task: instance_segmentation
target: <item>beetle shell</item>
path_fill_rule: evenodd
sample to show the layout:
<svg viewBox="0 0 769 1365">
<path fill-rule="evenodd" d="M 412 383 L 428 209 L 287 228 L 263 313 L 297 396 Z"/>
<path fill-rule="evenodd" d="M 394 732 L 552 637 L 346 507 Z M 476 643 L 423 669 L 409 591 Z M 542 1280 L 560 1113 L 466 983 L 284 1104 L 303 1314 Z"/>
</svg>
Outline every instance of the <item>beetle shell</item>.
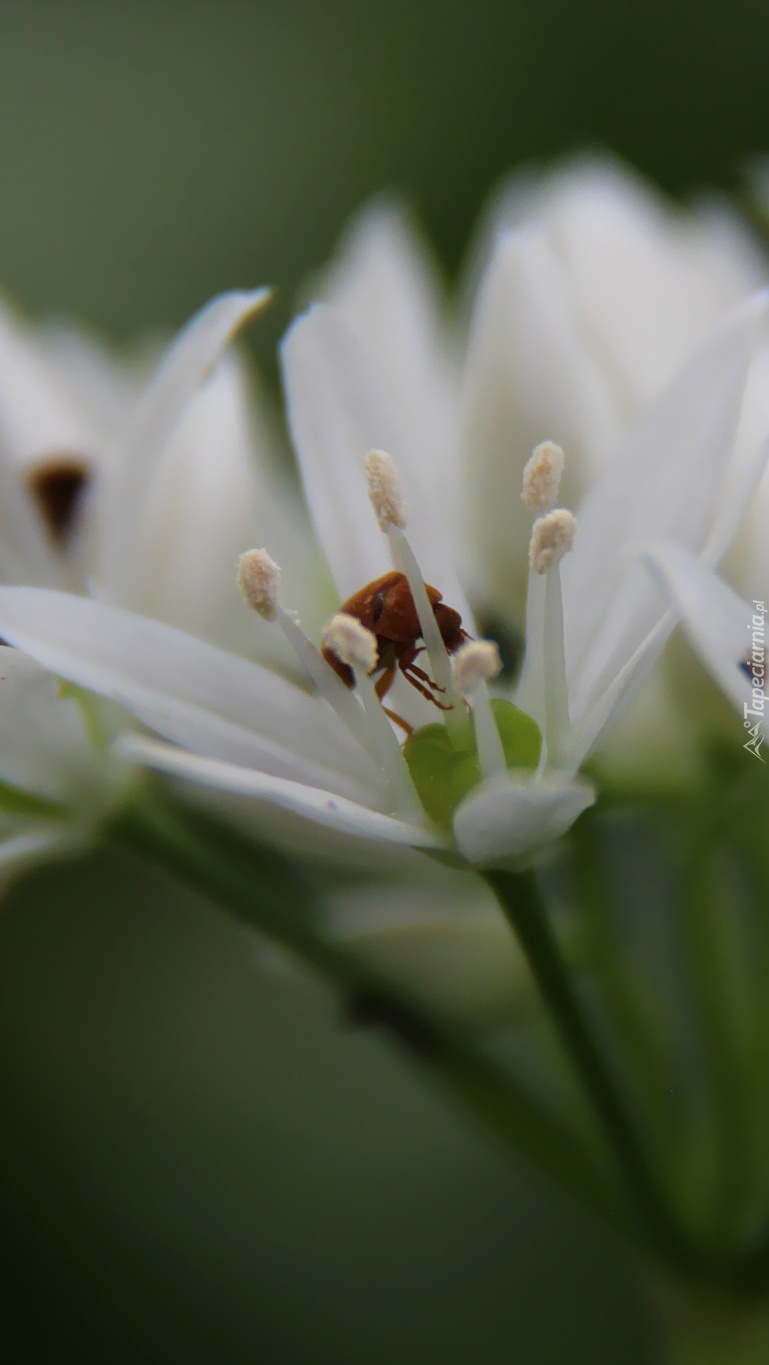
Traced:
<svg viewBox="0 0 769 1365">
<path fill-rule="evenodd" d="M 400 667 L 406 676 L 420 648 L 417 643 L 422 637 L 418 615 L 405 574 L 399 571 L 391 571 L 368 584 L 350 597 L 339 608 L 340 613 L 352 615 L 376 636 L 378 654 L 373 673 Z M 429 584 L 424 585 L 447 651 L 452 654 L 467 637 L 462 627 L 460 613 L 443 602 L 441 593 Z M 340 661 L 330 649 L 323 649 L 324 658 L 348 687 L 355 685 L 352 670 Z"/>
</svg>

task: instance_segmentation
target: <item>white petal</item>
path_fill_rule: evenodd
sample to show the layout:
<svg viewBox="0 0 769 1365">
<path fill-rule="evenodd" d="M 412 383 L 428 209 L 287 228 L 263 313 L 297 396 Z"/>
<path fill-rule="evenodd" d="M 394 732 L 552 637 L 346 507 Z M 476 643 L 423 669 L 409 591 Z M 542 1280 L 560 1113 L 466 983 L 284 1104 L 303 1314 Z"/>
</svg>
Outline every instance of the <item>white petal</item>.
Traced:
<svg viewBox="0 0 769 1365">
<path fill-rule="evenodd" d="M 734 541 L 754 501 L 758 505 L 757 493 L 766 472 L 769 459 L 769 440 L 765 439 L 741 460 L 739 469 L 732 469 L 721 497 L 711 533 L 703 551 L 703 558 L 707 564 L 717 565 Z"/>
<path fill-rule="evenodd" d="M 648 677 L 676 624 L 675 614 L 669 610 L 664 612 L 656 623 L 628 658 L 624 659 L 616 672 L 607 669 L 605 685 L 591 697 L 590 704 L 582 712 L 572 716 L 571 734 L 563 754 L 563 763 L 569 768 L 576 771 L 613 723 L 623 709 Z"/>
<path fill-rule="evenodd" d="M 623 389 L 634 396 L 636 410 L 656 396 L 708 331 L 729 310 L 760 285 L 743 244 L 727 241 L 713 215 L 683 214 L 644 181 L 615 163 L 592 161 L 571 166 L 552 178 L 547 190 L 547 230 L 549 239 L 564 264 L 576 312 L 584 319 L 583 326 L 608 368 L 615 368 Z"/>
<path fill-rule="evenodd" d="M 112 765 L 90 742 L 82 712 L 72 699 L 60 697 L 56 679 L 33 660 L 14 649 L 2 647 L 0 651 L 0 781 L 35 796 L 61 803 L 93 802 L 106 790 Z"/>
<path fill-rule="evenodd" d="M 102 567 L 100 577 L 108 592 L 117 597 L 131 579 L 136 536 L 142 520 L 144 499 L 151 474 L 188 403 L 239 327 L 263 307 L 269 299 L 269 290 L 259 289 L 252 291 L 234 291 L 213 299 L 190 321 L 171 345 L 144 396 L 105 476 L 101 529 L 102 547 Z"/>
<path fill-rule="evenodd" d="M 426 580 L 440 589 L 446 601 L 460 611 L 466 623 L 472 620 L 455 572 L 447 530 L 432 512 L 420 485 L 424 454 L 400 425 L 377 377 L 351 330 L 327 307 L 317 305 L 293 324 L 283 342 L 282 353 L 289 422 L 299 461 L 305 491 L 315 528 L 342 601 L 392 567 L 385 538 L 380 533 L 369 501 L 364 466 L 365 455 L 372 447 L 386 450 L 395 460 L 409 509 L 409 536 Z"/>
<path fill-rule="evenodd" d="M 60 582 L 61 568 L 44 532 L 43 524 L 24 485 L 18 468 L 0 454 L 0 581 L 17 583 L 54 584 Z"/>
<path fill-rule="evenodd" d="M 679 613 L 686 636 L 705 666 L 741 715 L 744 703 L 751 703 L 752 684 L 741 664 L 751 656 L 755 605 L 744 601 L 720 578 L 674 545 L 661 543 L 645 546 L 642 557 L 666 590 Z M 760 627 L 763 642 L 764 625 Z"/>
<path fill-rule="evenodd" d="M 479 875 L 441 866 L 433 859 L 422 859 L 425 864 L 421 877 L 416 871 L 406 882 L 378 878 L 375 884 L 353 886 L 326 897 L 327 921 L 332 934 L 352 943 L 365 960 L 449 1017 L 487 1025 L 495 1019 L 508 1017 L 526 997 L 526 972 L 523 957 L 492 893 Z"/>
<path fill-rule="evenodd" d="M 234 651 L 295 672 L 296 663 L 279 630 L 269 628 L 244 607 L 233 570 L 243 550 L 267 544 L 284 567 L 284 591 L 291 606 L 303 610 L 313 594 L 320 599 L 315 623 L 321 626 L 333 609 L 334 597 L 319 590 L 324 581 L 320 551 L 316 548 L 314 566 L 312 535 L 298 495 L 282 476 L 274 459 L 274 441 L 263 412 L 265 397 L 256 393 L 241 357 L 231 352 L 224 356 L 190 401 L 149 480 L 140 542 L 135 548 L 140 567 L 130 597 L 125 584 L 121 603 Z M 291 577 L 292 568 L 300 593 Z"/>
<path fill-rule="evenodd" d="M 503 865 L 534 853 L 544 845 L 560 837 L 595 800 L 595 789 L 586 781 L 568 774 L 553 773 L 543 776 L 512 773 L 483 785 L 477 794 L 472 794 L 459 806 L 454 819 L 454 832 L 458 847 L 469 862 L 479 866 Z"/>
<path fill-rule="evenodd" d="M 64 452 L 90 456 L 97 432 L 85 412 L 72 397 L 56 365 L 51 362 L 34 333 L 15 317 L 7 306 L 0 302 L 0 459 L 24 469 L 33 460 Z"/>
<path fill-rule="evenodd" d="M 637 538 L 669 538 L 697 553 L 703 549 L 713 525 L 724 474 L 733 443 L 748 364 L 767 305 L 763 295 L 733 313 L 686 366 L 653 407 L 620 458 L 602 476 L 578 512 L 579 531 L 575 551 L 562 563 L 567 638 L 567 658 L 573 690 L 573 716 L 581 716 L 633 653 L 664 612 L 664 602 L 638 563 L 629 562 L 624 553 L 628 543 Z"/>
<path fill-rule="evenodd" d="M 0 588 L 0 634 L 56 673 L 122 704 L 165 736 L 215 756 L 249 762 L 298 777 L 312 773 L 332 785 L 345 779 L 378 793 L 377 773 L 371 761 L 319 698 L 307 694 L 264 669 L 157 622 L 101 603 L 36 589 Z"/>
<path fill-rule="evenodd" d="M 139 736 L 125 736 L 119 743 L 119 751 L 131 760 L 171 775 L 274 806 L 346 835 L 393 844 L 404 844 L 424 848 L 445 847 L 445 840 L 431 830 L 403 822 L 346 799 L 334 791 L 323 790 L 230 763 L 187 753 L 174 747 Z"/>
<path fill-rule="evenodd" d="M 355 334 L 371 365 L 389 405 L 421 453 L 424 482 L 441 490 L 454 482 L 456 449 L 456 381 L 441 323 L 439 281 L 428 249 L 406 211 L 399 204 L 381 199 L 366 207 L 354 220 L 340 244 L 332 267 L 322 282 L 322 295 Z M 429 456 L 435 456 L 435 467 L 428 467 Z"/>
<path fill-rule="evenodd" d="M 97 448 L 89 451 L 99 466 L 107 453 L 119 424 L 125 421 L 148 379 L 148 362 L 142 354 L 138 359 L 134 355 L 116 351 L 105 342 L 79 325 L 68 320 L 44 325 L 38 332 L 39 345 L 56 370 L 71 399 L 85 416 L 99 443 Z"/>
<path fill-rule="evenodd" d="M 602 467 L 616 448 L 626 424 L 622 406 L 576 326 L 561 267 L 540 232 L 529 229 L 500 237 L 480 287 L 471 333 L 463 389 L 463 446 L 468 473 L 465 513 L 470 525 L 476 581 L 509 613 L 511 596 L 517 601 L 519 622 L 525 593 L 531 514 L 521 500 L 522 470 L 534 447 L 546 438 L 560 442 L 567 454 L 561 502 L 570 507 L 583 495 L 593 473 Z"/>
</svg>

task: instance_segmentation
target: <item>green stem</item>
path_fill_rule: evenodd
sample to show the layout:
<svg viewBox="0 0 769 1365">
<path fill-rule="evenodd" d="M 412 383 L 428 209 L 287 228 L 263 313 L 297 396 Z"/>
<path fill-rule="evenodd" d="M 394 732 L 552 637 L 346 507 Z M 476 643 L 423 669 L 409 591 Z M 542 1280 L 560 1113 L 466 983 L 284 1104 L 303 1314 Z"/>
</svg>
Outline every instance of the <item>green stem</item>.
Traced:
<svg viewBox="0 0 769 1365">
<path fill-rule="evenodd" d="M 625 941 L 618 929 L 614 903 L 596 820 L 590 812 L 575 828 L 572 842 L 581 909 L 586 927 L 589 959 L 600 985 L 601 997 L 614 1038 L 643 1094 L 646 1114 L 654 1119 L 661 1141 L 668 1147 L 677 1142 L 678 1120 L 668 1100 L 676 1079 L 676 1070 L 671 1064 L 669 1030 L 660 1026 L 659 1005 L 655 1016 L 648 1007 L 655 994 L 650 982 L 640 975 L 637 964 L 628 969 Z"/>
<path fill-rule="evenodd" d="M 258 847 L 201 814 L 146 789 L 139 804 L 123 813 L 111 829 L 114 842 L 139 854 L 234 915 L 241 922 L 279 944 L 315 972 L 342 997 L 349 1020 L 381 1028 L 433 1082 L 465 1106 L 507 1148 L 619 1232 L 624 1231 L 622 1198 L 595 1158 L 583 1150 L 559 1118 L 536 1099 L 508 1069 L 500 1066 L 471 1040 L 466 1039 L 381 974 L 362 962 L 351 948 L 326 936 L 316 896 L 294 867 L 273 851 Z"/>
<path fill-rule="evenodd" d="M 671 1266 L 676 1266 L 682 1273 L 707 1274 L 708 1269 L 677 1223 L 662 1196 L 633 1121 L 583 1009 L 553 932 L 533 872 L 490 871 L 485 875 L 517 937 L 566 1052 L 582 1084 L 597 1119 L 611 1147 L 630 1194 L 641 1231 L 648 1245 Z"/>
<path fill-rule="evenodd" d="M 720 827 L 716 812 L 710 807 L 696 813 L 691 844 L 685 868 L 680 903 L 689 991 L 698 1034 L 710 1113 L 709 1129 L 713 1140 L 712 1206 L 703 1210 L 710 1218 L 714 1239 L 722 1244 L 733 1242 L 744 1218 L 753 1174 L 751 1163 L 751 1079 L 749 1075 L 750 1033 L 743 1020 L 749 964 L 739 961 L 739 906 L 731 913 L 717 881 Z"/>
</svg>

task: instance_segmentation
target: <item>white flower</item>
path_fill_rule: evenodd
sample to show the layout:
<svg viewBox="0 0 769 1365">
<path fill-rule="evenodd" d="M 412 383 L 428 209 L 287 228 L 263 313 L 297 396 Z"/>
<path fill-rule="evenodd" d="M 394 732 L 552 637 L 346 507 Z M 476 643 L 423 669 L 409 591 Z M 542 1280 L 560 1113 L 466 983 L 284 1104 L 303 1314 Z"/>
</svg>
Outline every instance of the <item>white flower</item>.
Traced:
<svg viewBox="0 0 769 1365">
<path fill-rule="evenodd" d="M 503 510 L 512 497 L 515 465 L 548 421 L 548 431 L 570 452 L 564 483 L 569 500 L 578 501 L 595 475 L 613 462 L 618 447 L 704 335 L 738 303 L 769 280 L 769 268 L 754 239 L 727 205 L 711 201 L 689 211 L 674 207 L 636 177 L 607 161 L 580 161 L 548 177 L 516 177 L 497 200 L 484 241 L 483 254 L 488 260 L 474 315 L 464 393 L 464 439 L 488 473 L 473 495 L 469 512 L 479 590 L 496 602 L 512 579 L 521 580 L 520 534 L 511 537 Z M 621 766 L 659 768 L 697 761 L 698 718 L 688 700 L 689 663 L 656 671 L 601 757 Z M 769 475 L 765 475 L 725 566 L 726 575 L 747 600 L 766 591 L 769 583 L 769 543 L 765 530 L 769 507 Z M 744 490 L 757 481 L 761 465 L 750 465 L 769 428 L 769 346 L 765 336 L 750 369 L 733 459 Z"/>
<path fill-rule="evenodd" d="M 0 576 L 4 581 L 78 590 L 104 600 L 129 604 L 234 648 L 253 651 L 253 641 L 230 572 L 240 546 L 263 526 L 277 527 L 297 545 L 308 543 L 298 502 L 270 464 L 270 438 L 238 357 L 221 355 L 236 330 L 266 303 L 266 290 L 222 295 L 198 314 L 170 347 L 151 378 L 148 363 L 124 364 L 74 329 L 32 330 L 4 305 L 0 307 Z M 22 733 L 32 769 L 39 774 L 51 758 L 50 784 L 57 785 L 60 765 L 50 734 L 58 726 L 73 744 L 75 700 L 58 703 L 52 678 L 34 691 L 49 718 L 44 726 L 27 725 Z M 81 731 L 80 744 L 91 747 L 91 768 L 102 767 L 101 796 L 122 799 L 127 789 L 105 741 L 120 722 L 112 713 L 103 742 L 95 746 L 95 715 Z M 109 801 L 91 802 L 88 784 L 80 783 L 62 808 L 69 816 L 73 838 L 80 840 L 85 821 L 95 827 L 110 815 Z M 0 726 L 13 726 L 15 688 L 0 689 Z M 272 640 L 264 642 L 273 662 L 285 663 L 287 656 Z M 14 785 L 15 778 L 6 776 L 0 755 L 0 781 Z M 26 802 L 34 835 L 35 803 Z M 201 535 L 206 537 L 205 560 L 198 553 Z M 17 822 L 25 804 L 16 799 Z"/>
<path fill-rule="evenodd" d="M 526 664 L 516 697 L 544 734 L 542 757 L 530 756 L 531 722 L 512 715 L 510 732 L 491 720 L 481 657 L 459 670 L 472 705 L 478 756 L 463 753 L 463 708 L 422 582 L 433 583 L 474 636 L 473 616 L 455 567 L 466 559 L 461 510 L 493 473 L 481 460 L 440 464 L 442 449 L 423 445 L 425 425 L 401 424 L 395 361 L 401 335 L 377 336 L 378 364 L 334 307 L 315 307 L 292 327 L 283 354 L 289 416 L 312 520 L 341 601 L 395 565 L 408 576 L 435 684 L 448 705 L 450 780 L 459 782 L 460 799 L 443 820 L 430 818 L 412 783 L 426 800 L 420 760 L 410 768 L 368 682 L 370 646 L 362 635 L 335 627 L 327 642 L 354 671 L 358 696 L 351 694 L 283 606 L 275 573 L 261 552 L 252 602 L 268 619 L 261 632 L 284 631 L 316 689 L 312 694 L 271 672 L 160 623 L 100 603 L 28 588 L 0 589 L 0 632 L 51 670 L 117 701 L 171 743 L 136 737 L 124 750 L 171 775 L 249 799 L 282 841 L 291 844 L 319 826 L 332 836 L 453 853 L 475 866 L 521 858 L 568 827 L 594 796 L 577 772 L 636 682 L 651 668 L 675 622 L 648 571 L 625 553 L 634 541 L 667 538 L 694 555 L 716 559 L 736 533 L 759 465 L 733 470 L 729 457 L 740 414 L 744 379 L 766 307 L 760 298 L 741 308 L 714 332 L 650 409 L 576 511 L 577 534 L 570 513 L 549 507 L 556 495 L 557 470 L 552 447 L 536 452 L 540 465 L 527 477 L 529 574 Z M 401 715 L 430 709 L 402 683 L 393 697 Z M 423 326 L 404 289 L 401 302 L 406 337 Z M 455 773 L 465 759 L 481 768 L 468 792 Z M 512 535 L 524 473 L 519 466 L 515 496 L 507 502 Z M 363 461 L 366 451 L 384 449 L 394 453 L 404 492 L 386 456 Z"/>
</svg>

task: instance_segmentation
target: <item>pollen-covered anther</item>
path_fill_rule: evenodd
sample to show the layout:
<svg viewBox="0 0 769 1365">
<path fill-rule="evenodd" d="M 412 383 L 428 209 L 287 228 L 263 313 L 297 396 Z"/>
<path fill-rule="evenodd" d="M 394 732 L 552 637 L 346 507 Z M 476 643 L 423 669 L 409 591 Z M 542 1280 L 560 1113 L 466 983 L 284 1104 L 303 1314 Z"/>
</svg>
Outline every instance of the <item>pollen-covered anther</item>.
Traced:
<svg viewBox="0 0 769 1365">
<path fill-rule="evenodd" d="M 454 677 L 458 688 L 465 695 L 472 693 L 480 683 L 490 681 L 500 673 L 502 665 L 498 648 L 495 642 L 487 640 L 472 640 L 462 645 L 456 653 L 453 660 Z"/>
<path fill-rule="evenodd" d="M 374 669 L 378 656 L 378 648 L 375 635 L 369 630 L 355 617 L 346 613 L 338 613 L 329 621 L 324 630 L 322 641 L 323 648 L 331 650 L 342 663 L 367 675 Z"/>
<path fill-rule="evenodd" d="M 367 479 L 369 497 L 381 531 L 386 533 L 390 527 L 406 528 L 408 510 L 401 491 L 394 462 L 387 452 L 372 449 L 365 458 L 365 468 Z"/>
<path fill-rule="evenodd" d="M 524 468 L 521 498 L 528 508 L 538 513 L 543 513 L 551 509 L 557 500 L 565 459 L 563 449 L 553 442 L 548 440 L 537 445 Z"/>
<path fill-rule="evenodd" d="M 275 621 L 280 604 L 281 569 L 265 549 L 254 549 L 240 555 L 237 579 L 238 585 L 247 605 L 261 616 L 264 620 Z"/>
<path fill-rule="evenodd" d="M 529 561 L 531 569 L 540 575 L 546 573 L 557 565 L 565 554 L 573 548 L 576 529 L 576 519 L 572 512 L 566 509 L 555 509 L 536 520 L 533 526 L 529 550 Z"/>
</svg>

